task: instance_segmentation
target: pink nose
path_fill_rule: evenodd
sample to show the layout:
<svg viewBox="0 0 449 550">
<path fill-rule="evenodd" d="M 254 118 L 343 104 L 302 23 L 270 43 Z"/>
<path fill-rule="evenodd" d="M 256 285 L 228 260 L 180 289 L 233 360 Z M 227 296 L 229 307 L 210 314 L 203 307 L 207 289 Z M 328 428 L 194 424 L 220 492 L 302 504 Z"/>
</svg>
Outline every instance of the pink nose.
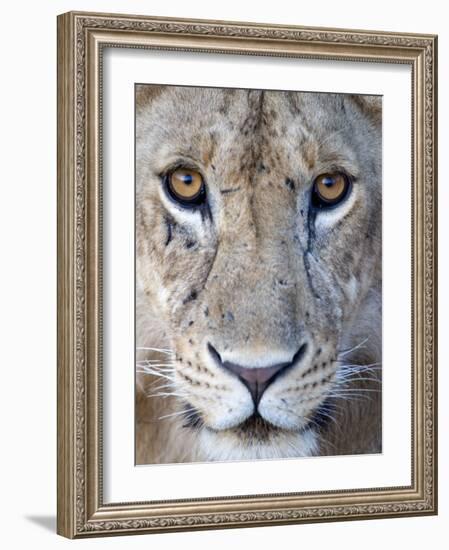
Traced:
<svg viewBox="0 0 449 550">
<path fill-rule="evenodd" d="M 222 362 L 220 354 L 217 351 L 211 344 L 208 344 L 209 351 L 214 358 L 222 367 L 235 374 L 245 385 L 248 389 L 256 406 L 257 406 L 264 392 L 267 388 L 274 380 L 278 376 L 297 363 L 305 351 L 306 344 L 303 344 L 290 362 L 286 362 L 266 367 L 244 367 L 235 363 L 227 362 Z"/>
</svg>

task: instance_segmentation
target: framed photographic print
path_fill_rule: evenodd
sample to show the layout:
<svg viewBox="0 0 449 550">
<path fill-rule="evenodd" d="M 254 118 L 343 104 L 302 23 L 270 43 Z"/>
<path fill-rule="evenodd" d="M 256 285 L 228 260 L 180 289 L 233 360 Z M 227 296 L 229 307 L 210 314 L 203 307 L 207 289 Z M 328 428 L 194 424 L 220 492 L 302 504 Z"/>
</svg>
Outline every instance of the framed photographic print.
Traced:
<svg viewBox="0 0 449 550">
<path fill-rule="evenodd" d="M 436 416 L 436 36 L 70 12 L 58 17 L 58 533 L 71 537 L 433 514 L 437 511 Z"/>
</svg>

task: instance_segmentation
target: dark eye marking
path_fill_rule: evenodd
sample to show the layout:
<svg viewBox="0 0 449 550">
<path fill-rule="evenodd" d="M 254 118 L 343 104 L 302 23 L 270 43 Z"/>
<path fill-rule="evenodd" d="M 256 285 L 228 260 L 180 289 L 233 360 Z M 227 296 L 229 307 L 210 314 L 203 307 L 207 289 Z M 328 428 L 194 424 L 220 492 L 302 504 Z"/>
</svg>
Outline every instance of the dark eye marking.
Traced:
<svg viewBox="0 0 449 550">
<path fill-rule="evenodd" d="M 235 187 L 237 188 L 233 188 L 221 189 L 220 192 L 222 194 L 227 194 L 236 192 L 240 190 L 241 188 L 239 187 Z"/>
<path fill-rule="evenodd" d="M 291 191 L 295 190 L 295 185 L 294 181 L 290 178 L 286 178 L 284 183 Z"/>
<path fill-rule="evenodd" d="M 189 302 L 192 301 L 196 300 L 198 296 L 198 292 L 194 289 L 192 289 L 190 293 L 183 301 L 183 305 L 184 305 Z"/>
<path fill-rule="evenodd" d="M 197 245 L 197 241 L 194 239 L 186 226 L 178 224 L 170 215 L 166 214 L 163 219 L 167 232 L 166 237 L 165 246 L 168 246 L 174 239 L 178 237 L 184 241 L 183 246 L 187 249 L 191 249 Z"/>
<path fill-rule="evenodd" d="M 173 225 L 176 223 L 169 217 L 167 216 L 163 218 L 167 229 L 167 236 L 165 244 L 166 247 L 172 241 L 173 237 Z"/>
</svg>

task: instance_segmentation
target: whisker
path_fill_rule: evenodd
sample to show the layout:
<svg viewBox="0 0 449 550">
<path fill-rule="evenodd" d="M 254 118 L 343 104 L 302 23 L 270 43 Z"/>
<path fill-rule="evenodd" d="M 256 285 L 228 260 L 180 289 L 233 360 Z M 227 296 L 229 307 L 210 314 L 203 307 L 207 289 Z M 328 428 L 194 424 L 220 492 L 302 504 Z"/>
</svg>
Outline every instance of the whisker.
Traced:
<svg viewBox="0 0 449 550">
<path fill-rule="evenodd" d="M 136 366 L 137 366 L 161 369 L 172 369 L 172 371 L 175 367 L 175 364 L 157 363 L 153 363 L 146 361 L 140 361 L 136 362 Z"/>
<path fill-rule="evenodd" d="M 348 382 L 359 381 L 367 381 L 381 384 L 382 382 L 383 381 L 373 376 L 371 377 L 362 377 L 356 374 L 357 375 L 341 375 L 337 374 L 337 379 L 342 383 L 343 383 L 347 384 Z"/>
<path fill-rule="evenodd" d="M 186 394 L 182 394 L 174 392 L 156 392 L 158 393 L 151 394 L 147 394 L 146 396 L 147 398 L 162 397 L 177 397 L 184 398 L 188 395 Z"/>
<path fill-rule="evenodd" d="M 340 436 L 344 436 L 343 431 L 340 425 L 335 417 L 325 412 L 319 407 L 318 408 L 315 415 L 320 416 L 325 418 L 323 419 L 329 419 L 335 427 L 340 435 Z M 312 418 L 308 418 L 309 422 L 313 422 L 317 425 L 320 432 L 320 437 L 322 436 L 321 435 L 325 430 L 324 426 L 320 426 L 320 425 L 317 421 Z"/>
<path fill-rule="evenodd" d="M 338 368 L 336 372 L 337 376 L 338 374 L 349 375 L 347 374 L 357 375 L 371 375 L 374 377 L 379 377 L 379 372 L 381 372 L 381 369 L 374 368 L 374 369 L 369 368 L 363 369 L 365 368 Z"/>
<path fill-rule="evenodd" d="M 141 362 L 158 363 L 163 363 L 172 364 L 176 363 L 176 362 L 175 358 L 165 357 L 161 358 L 147 358 L 138 360 L 137 362 Z"/>
<path fill-rule="evenodd" d="M 173 369 L 175 365 L 175 364 L 169 365 L 171 364 L 159 363 L 154 363 L 147 361 L 139 361 L 135 363 L 137 364 L 135 365 L 141 366 L 145 366 L 158 368 L 163 369 Z"/>
<path fill-rule="evenodd" d="M 378 389 L 366 388 L 347 388 L 343 386 L 342 385 L 341 391 L 345 393 L 350 393 L 354 392 L 357 393 L 361 392 L 372 393 L 379 393 L 382 391 Z M 338 387 L 335 387 L 332 391 L 340 391 Z"/>
<path fill-rule="evenodd" d="M 136 350 L 150 351 L 157 352 L 174 355 L 175 353 L 173 350 L 161 348 L 149 347 L 136 347 Z"/>
<path fill-rule="evenodd" d="M 345 364 L 340 366 L 339 368 L 347 368 L 345 367 L 352 368 L 373 368 L 377 367 L 377 370 L 381 369 L 382 362 L 377 362 L 377 363 L 365 364 Z"/>
<path fill-rule="evenodd" d="M 159 419 L 162 419 L 174 417 L 184 415 L 187 413 L 196 411 L 197 410 L 193 407 L 188 409 L 187 409 L 180 411 L 179 411 L 165 415 L 159 417 Z"/>
<path fill-rule="evenodd" d="M 167 376 L 171 378 L 174 378 L 175 371 L 171 370 L 167 371 L 162 371 L 158 370 L 154 371 L 153 369 L 142 367 L 135 370 L 139 373 L 155 374 L 155 376 Z"/>
<path fill-rule="evenodd" d="M 320 430 L 320 426 L 317 421 L 312 418 L 304 417 L 304 418 L 307 422 L 307 424 L 310 424 L 314 426 L 318 431 Z"/>
<path fill-rule="evenodd" d="M 346 402 L 365 402 L 369 400 L 369 396 L 343 395 L 332 394 L 328 394 L 328 396 L 333 398 L 334 399 L 340 399 L 345 401 Z"/>
<path fill-rule="evenodd" d="M 191 419 L 195 421 L 195 425 L 193 426 L 187 424 L 183 425 L 184 428 L 187 427 L 193 428 L 197 430 L 201 429 L 205 424 L 202 418 L 198 415 L 198 411 L 196 409 L 192 412 L 189 412 L 185 414 L 185 418 L 188 423 Z"/>
<path fill-rule="evenodd" d="M 352 372 L 348 371 L 344 372 L 340 372 L 336 371 L 334 379 L 337 384 L 341 384 L 344 380 L 360 380 L 363 378 L 373 381 L 380 380 L 382 379 L 374 373 L 366 372 Z"/>
<path fill-rule="evenodd" d="M 136 369 L 139 371 L 150 372 L 160 373 L 165 374 L 165 373 L 167 369 L 163 368 L 154 367 L 153 365 L 136 365 Z M 174 369 L 169 369 L 168 372 L 174 372 Z"/>
<path fill-rule="evenodd" d="M 342 404 L 336 402 L 332 399 L 330 404 L 328 405 L 327 406 L 326 401 L 319 407 L 327 407 L 327 412 L 330 412 L 335 409 L 337 411 L 341 413 L 345 413 L 346 412 L 346 408 L 341 405 Z"/>
<path fill-rule="evenodd" d="M 344 356 L 354 351 L 363 347 L 365 343 L 370 339 L 368 337 L 355 346 L 351 348 L 345 350 L 341 350 L 338 354 L 340 356 Z"/>
<path fill-rule="evenodd" d="M 330 394 L 330 397 L 341 400 L 345 402 L 351 402 L 365 403 L 371 401 L 372 401 L 372 397 L 368 395 L 352 394 Z"/>
<path fill-rule="evenodd" d="M 316 415 L 325 417 L 332 421 L 339 429 L 341 434 L 341 427 L 338 423 L 336 419 L 333 415 L 331 415 L 329 410 L 326 411 L 323 406 L 318 406 L 315 412 Z"/>
<path fill-rule="evenodd" d="M 175 387 L 174 383 L 165 383 L 161 384 L 160 382 L 162 382 L 159 380 L 157 380 L 148 385 L 148 389 L 151 388 L 151 391 L 157 391 L 167 389 L 171 389 Z M 154 387 L 152 387 L 156 385 L 154 384 L 159 384 L 158 386 Z"/>
<path fill-rule="evenodd" d="M 138 370 L 136 371 L 140 374 L 150 375 L 165 379 L 170 381 L 174 381 L 172 377 L 166 374 L 160 372 L 145 368 L 141 369 L 143 370 Z"/>
</svg>

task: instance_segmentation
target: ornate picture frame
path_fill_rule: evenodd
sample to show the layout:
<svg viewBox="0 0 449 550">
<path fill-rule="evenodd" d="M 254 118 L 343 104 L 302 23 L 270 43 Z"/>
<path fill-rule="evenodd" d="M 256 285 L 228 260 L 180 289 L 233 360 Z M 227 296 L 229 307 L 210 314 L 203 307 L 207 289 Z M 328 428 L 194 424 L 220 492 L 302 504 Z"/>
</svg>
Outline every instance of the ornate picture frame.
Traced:
<svg viewBox="0 0 449 550">
<path fill-rule="evenodd" d="M 437 36 L 428 35 L 313 28 L 245 23 L 70 12 L 58 17 L 58 512 L 57 529 L 59 534 L 71 538 L 94 536 L 256 526 L 325 521 L 428 515 L 437 514 L 437 234 L 436 230 L 437 80 Z M 106 48 L 115 48 L 227 55 L 231 54 L 361 63 L 400 64 L 411 68 L 411 175 L 411 310 L 402 314 L 411 316 L 411 439 L 410 458 L 411 480 L 410 485 L 278 493 L 242 495 L 221 495 L 196 498 L 154 499 L 149 488 L 146 501 L 106 502 L 104 498 L 103 393 L 103 325 L 104 321 L 103 270 L 103 162 L 102 149 L 103 55 Z"/>
</svg>

